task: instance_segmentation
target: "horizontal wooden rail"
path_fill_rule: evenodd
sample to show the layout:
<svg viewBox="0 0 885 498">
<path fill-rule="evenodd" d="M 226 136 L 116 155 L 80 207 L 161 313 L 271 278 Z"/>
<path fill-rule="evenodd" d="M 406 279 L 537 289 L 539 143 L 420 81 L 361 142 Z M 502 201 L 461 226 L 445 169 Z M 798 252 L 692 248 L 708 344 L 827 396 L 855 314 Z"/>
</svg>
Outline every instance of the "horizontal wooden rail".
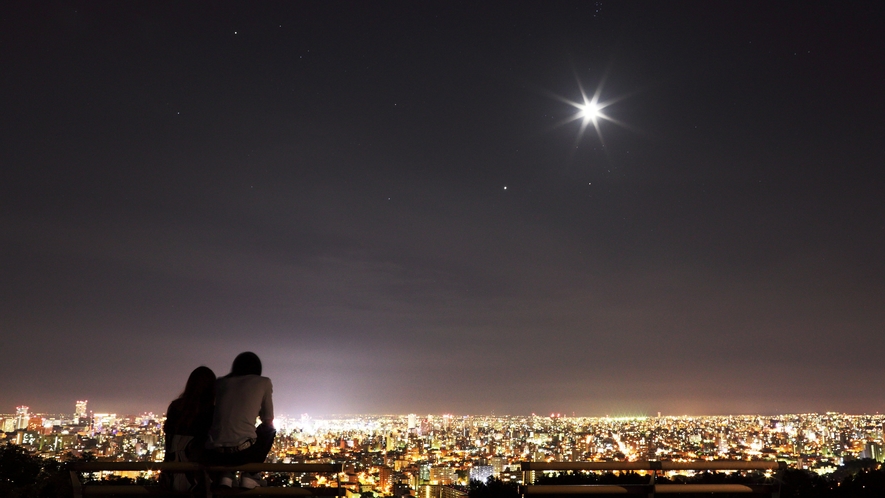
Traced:
<svg viewBox="0 0 885 498">
<path fill-rule="evenodd" d="M 651 461 L 617 462 L 521 462 L 521 470 L 526 471 L 613 471 L 617 470 L 630 471 L 668 471 L 691 470 L 782 470 L 786 468 L 785 462 L 771 461 L 756 461 L 728 460 L 708 461 L 707 460 L 690 462 Z"/>
<path fill-rule="evenodd" d="M 69 470 L 81 472 L 120 471 L 158 471 L 163 470 L 173 472 L 198 471 L 205 470 L 214 471 L 247 472 L 320 473 L 337 473 L 343 471 L 343 464 L 305 463 L 256 463 L 237 466 L 207 466 L 192 462 L 78 462 L 69 464 Z"/>
<path fill-rule="evenodd" d="M 627 471 L 654 470 L 649 466 L 660 462 L 521 462 L 521 470 L 526 471 L 579 471 L 583 470 L 592 471 L 611 471 L 622 470 Z"/>
<path fill-rule="evenodd" d="M 656 483 L 655 478 L 660 473 L 674 471 L 775 471 L 779 474 L 787 468 L 786 462 L 729 460 L 687 462 L 649 461 L 621 462 L 521 462 L 521 468 L 525 476 L 524 485 L 519 488 L 522 496 L 557 495 L 629 494 L 653 497 L 657 494 L 732 493 L 746 493 L 769 494 L 773 497 L 779 496 L 779 486 L 775 484 L 682 484 Z M 645 471 L 652 473 L 648 484 L 613 485 L 609 484 L 553 484 L 535 485 L 530 482 L 530 472 L 550 472 L 553 471 L 601 471 L 605 472 L 626 471 L 630 472 Z"/>
<path fill-rule="evenodd" d="M 214 487 L 205 491 L 207 498 L 213 495 L 278 496 L 344 496 L 346 492 L 340 485 L 337 475 L 344 471 L 343 463 L 330 464 L 320 463 L 295 463 L 291 464 L 273 463 L 257 463 L 234 466 L 203 465 L 191 462 L 77 462 L 69 464 L 74 497 L 95 496 L 147 495 L 160 496 L 183 495 L 156 485 L 118 484 L 82 484 L 79 474 L 88 473 L 133 471 L 140 472 L 156 471 L 177 472 L 200 472 L 207 476 L 211 472 L 241 472 L 254 473 L 259 472 L 336 474 L 337 487 L 258 487 L 251 489 L 227 488 Z M 193 493 L 183 493 L 188 496 Z"/>
<path fill-rule="evenodd" d="M 532 485 L 523 487 L 523 495 L 531 495 L 572 494 L 582 495 L 591 494 L 642 494 L 648 492 L 650 486 L 642 485 L 603 485 L 597 484 L 595 485 Z"/>
<path fill-rule="evenodd" d="M 656 494 L 671 494 L 678 493 L 682 494 L 691 493 L 772 493 L 771 487 L 767 487 L 738 484 L 657 484 L 654 486 Z"/>
<path fill-rule="evenodd" d="M 247 490 L 238 488 L 221 488 L 215 487 L 206 495 L 211 496 L 231 496 L 235 495 L 256 496 L 324 496 L 344 496 L 343 487 L 337 494 L 332 492 L 316 492 L 327 490 L 336 491 L 340 488 L 259 487 Z M 195 493 L 176 493 L 156 485 L 143 486 L 139 485 L 100 485 L 96 486 L 83 486 L 83 496 L 192 496 Z"/>
</svg>

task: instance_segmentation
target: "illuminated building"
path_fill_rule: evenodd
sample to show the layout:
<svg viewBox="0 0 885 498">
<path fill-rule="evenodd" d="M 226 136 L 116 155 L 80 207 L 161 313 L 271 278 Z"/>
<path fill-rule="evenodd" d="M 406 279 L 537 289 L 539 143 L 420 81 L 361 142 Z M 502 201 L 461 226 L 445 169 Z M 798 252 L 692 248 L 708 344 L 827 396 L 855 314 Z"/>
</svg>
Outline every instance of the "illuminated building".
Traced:
<svg viewBox="0 0 885 498">
<path fill-rule="evenodd" d="M 4 418 L 0 424 L 0 432 L 15 432 L 16 418 Z"/>
<path fill-rule="evenodd" d="M 504 470 L 504 468 L 508 463 L 506 458 L 502 457 L 492 457 L 490 460 L 490 464 L 492 468 L 492 475 L 498 477 Z"/>
<path fill-rule="evenodd" d="M 93 415 L 93 430 L 95 434 L 101 433 L 103 429 L 111 427 L 115 424 L 117 418 L 116 414 L 98 413 Z"/>
<path fill-rule="evenodd" d="M 491 466 L 479 465 L 481 466 L 475 466 L 471 468 L 469 474 L 469 478 L 471 481 L 475 480 L 483 483 L 487 482 L 489 478 L 493 476 L 493 467 Z"/>
<path fill-rule="evenodd" d="M 379 484 L 382 489 L 387 489 L 391 484 L 391 478 L 393 474 L 393 469 L 387 466 L 381 466 L 379 469 Z"/>
<path fill-rule="evenodd" d="M 450 414 L 446 414 L 442 416 L 443 423 L 443 430 L 448 431 L 450 428 L 452 420 L 452 415 Z"/>
<path fill-rule="evenodd" d="M 430 482 L 433 484 L 439 484 L 443 485 L 456 483 L 457 479 L 457 474 L 454 468 L 448 467 L 431 467 L 430 472 Z"/>
<path fill-rule="evenodd" d="M 440 494 L 440 498 L 467 498 L 467 492 L 463 491 L 450 486 L 442 486 L 441 492 Z"/>
<path fill-rule="evenodd" d="M 33 416 L 28 419 L 26 427 L 28 431 L 40 432 L 42 433 L 44 422 L 43 418 L 38 416 Z"/>
<path fill-rule="evenodd" d="M 418 487 L 418 492 L 415 498 L 467 498 L 467 493 L 465 492 L 450 486 L 440 485 L 423 485 Z"/>
<path fill-rule="evenodd" d="M 399 498 L 402 497 L 412 497 L 411 490 L 409 484 L 409 480 L 403 473 L 395 473 L 392 477 L 392 496 Z"/>
<path fill-rule="evenodd" d="M 76 424 L 79 424 L 81 421 L 86 419 L 87 413 L 87 406 L 88 400 L 78 400 L 75 405 L 74 420 Z"/>
<path fill-rule="evenodd" d="M 883 454 L 883 447 L 881 444 L 874 442 L 867 442 L 864 447 L 864 449 L 860 456 L 863 458 L 869 458 L 881 463 L 881 462 L 885 461 L 885 454 Z"/>
<path fill-rule="evenodd" d="M 15 430 L 20 430 L 27 429 L 30 417 L 28 412 L 30 408 L 27 406 L 20 406 L 16 408 Z"/>
</svg>

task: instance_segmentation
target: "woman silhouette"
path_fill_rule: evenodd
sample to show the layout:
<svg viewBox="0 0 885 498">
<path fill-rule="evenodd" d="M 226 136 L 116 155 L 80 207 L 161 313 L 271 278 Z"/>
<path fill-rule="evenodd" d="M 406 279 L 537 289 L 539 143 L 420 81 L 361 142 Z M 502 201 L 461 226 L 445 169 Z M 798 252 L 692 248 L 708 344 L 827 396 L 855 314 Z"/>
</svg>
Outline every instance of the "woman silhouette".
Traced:
<svg viewBox="0 0 885 498">
<path fill-rule="evenodd" d="M 181 395 L 170 403 L 166 413 L 166 420 L 163 427 L 165 435 L 165 462 L 198 462 L 202 460 L 204 448 L 212 422 L 214 407 L 216 375 L 209 367 L 201 366 L 192 371 Z M 200 477 L 197 473 L 185 472 L 170 473 L 164 472 L 161 478 L 161 483 L 175 491 L 191 491 L 200 484 Z"/>
</svg>

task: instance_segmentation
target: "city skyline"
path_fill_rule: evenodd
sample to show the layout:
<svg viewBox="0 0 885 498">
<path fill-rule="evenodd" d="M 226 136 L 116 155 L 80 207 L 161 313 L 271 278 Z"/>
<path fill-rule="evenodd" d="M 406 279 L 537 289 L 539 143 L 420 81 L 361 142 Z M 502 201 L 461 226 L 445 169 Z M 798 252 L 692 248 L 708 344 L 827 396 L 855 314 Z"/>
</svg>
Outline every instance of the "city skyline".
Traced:
<svg viewBox="0 0 885 498">
<path fill-rule="evenodd" d="M 828 413 L 760 416 L 676 417 L 608 417 L 516 416 L 391 415 L 314 418 L 305 415 L 279 418 L 272 459 L 286 463 L 327 459 L 344 460 L 350 467 L 347 473 L 360 474 L 368 480 L 362 483 L 386 495 L 391 492 L 384 484 L 391 468 L 403 474 L 412 490 L 437 479 L 466 485 L 469 479 L 495 477 L 517 483 L 524 479 L 519 464 L 524 461 L 620 461 L 775 460 L 794 468 L 837 477 L 839 467 L 865 464 L 862 459 L 885 460 L 885 417 L 881 415 L 854 415 Z M 0 426 L 16 425 L 14 430 L 0 435 L 46 459 L 68 459 L 87 455 L 112 461 L 154 462 L 163 460 L 163 417 L 157 414 L 125 415 L 96 413 L 90 420 L 29 417 L 23 406 L 13 419 L 0 416 Z"/>
<path fill-rule="evenodd" d="M 452 413 L 448 412 L 432 413 L 383 412 L 379 413 L 305 413 L 295 414 L 287 412 L 279 413 L 281 418 L 292 419 L 303 417 L 322 419 L 333 419 L 355 417 L 405 417 L 438 418 L 453 417 L 460 418 L 483 417 L 513 417 L 518 418 L 531 417 L 573 419 L 625 419 L 666 418 L 699 418 L 773 416 L 778 417 L 782 416 L 835 414 L 851 416 L 876 416 L 883 415 L 878 412 L 872 413 L 852 413 L 836 411 L 827 412 L 789 413 L 750 413 L 708 414 L 686 413 L 677 414 L 651 413 L 588 415 L 583 414 L 554 412 L 546 413 L 512 414 L 486 413 Z M 164 416 L 166 411 L 140 410 L 133 412 L 125 412 L 104 406 L 97 410 L 90 409 L 82 411 L 54 411 L 36 410 L 26 405 L 15 406 L 15 412 L 4 412 L 0 411 L 0 415 L 11 415 L 17 418 L 19 414 L 42 416 L 67 416 L 87 418 L 98 415 L 113 415 L 123 417 L 151 414 L 155 416 Z"/>
<path fill-rule="evenodd" d="M 745 464 L 759 465 L 766 483 L 783 483 L 782 491 L 789 493 L 798 486 L 794 475 L 802 476 L 804 484 L 814 479 L 816 489 L 847 491 L 877 489 L 876 471 L 885 458 L 885 415 L 855 415 L 830 413 L 759 416 L 604 418 L 548 416 L 420 416 L 415 414 L 313 418 L 305 414 L 275 420 L 276 435 L 268 460 L 278 464 L 318 463 L 342 465 L 333 484 L 328 477 L 306 472 L 276 475 L 270 486 L 339 486 L 354 495 L 372 492 L 375 496 L 438 496 L 442 486 L 451 498 L 467 498 L 469 489 L 493 477 L 516 493 L 515 486 L 539 482 L 541 475 L 524 472 L 526 462 L 558 462 L 566 466 L 581 462 L 609 469 L 623 464 L 640 473 L 638 479 L 647 480 L 649 471 L 657 468 L 654 481 L 698 477 L 697 464 L 719 468 L 734 464 L 747 471 Z M 165 461 L 164 417 L 156 414 L 125 415 L 98 413 L 88 419 L 30 416 L 22 406 L 13 419 L 0 414 L 1 438 L 13 443 L 1 446 L 6 453 L 24 451 L 36 464 L 91 460 L 105 466 L 123 462 L 143 469 L 126 475 L 152 481 L 157 478 L 157 462 Z M 758 485 L 763 476 L 754 471 L 742 477 Z M 17 429 L 5 430 L 12 423 Z M 544 473 L 549 479 L 556 473 Z"/>
<path fill-rule="evenodd" d="M 824 412 L 787 413 L 665 413 L 620 413 L 597 415 L 558 412 L 517 414 L 501 413 L 455 413 L 449 412 L 427 413 L 404 412 L 352 413 L 314 413 L 276 412 L 279 419 L 293 420 L 298 417 L 323 420 L 356 417 L 403 417 L 438 418 L 511 417 L 520 418 L 529 417 L 573 419 L 602 419 L 627 420 L 653 418 L 700 418 L 772 416 L 776 417 L 806 415 L 836 414 L 850 416 L 879 416 L 881 412 L 861 413 L 852 413 L 836 410 Z M 72 411 L 47 411 L 25 405 L 17 405 L 14 412 L 4 412 L 0 408 L 0 418 L 5 415 L 26 421 L 28 416 L 70 416 L 84 420 L 97 416 L 115 415 L 120 417 L 141 416 L 152 414 L 156 416 L 164 416 L 165 410 L 148 409 L 124 412 L 107 405 L 100 405 L 96 411 L 91 405 L 87 405 L 88 400 L 77 400 Z"/>
<path fill-rule="evenodd" d="M 885 65 L 878 51 L 884 4 L 874 2 L 805 4 L 581 1 L 573 2 L 343 4 L 339 3 L 224 4 L 83 3 L 21 5 L 0 16 L 0 141 L 0 407 L 31 406 L 51 413 L 70 410 L 71 399 L 116 412 L 162 411 L 180 393 L 190 371 L 201 364 L 224 376 L 238 352 L 253 351 L 262 359 L 280 413 L 529 413 L 626 414 L 877 413 L 885 411 L 885 333 L 885 149 L 878 145 L 885 133 Z"/>
</svg>

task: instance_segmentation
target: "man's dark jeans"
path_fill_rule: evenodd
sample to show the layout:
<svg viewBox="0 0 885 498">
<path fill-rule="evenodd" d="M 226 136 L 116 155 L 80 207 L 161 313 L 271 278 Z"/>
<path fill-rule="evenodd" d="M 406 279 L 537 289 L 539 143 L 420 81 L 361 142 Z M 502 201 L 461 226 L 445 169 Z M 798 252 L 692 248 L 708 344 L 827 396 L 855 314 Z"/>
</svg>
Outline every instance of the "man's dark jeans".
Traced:
<svg viewBox="0 0 885 498">
<path fill-rule="evenodd" d="M 272 447 L 276 432 L 271 425 L 263 423 L 256 428 L 256 440 L 252 445 L 245 449 L 240 451 L 229 453 L 208 449 L 205 454 L 207 462 L 211 465 L 228 465 L 235 466 L 250 463 L 263 463 L 270 451 Z"/>
</svg>

